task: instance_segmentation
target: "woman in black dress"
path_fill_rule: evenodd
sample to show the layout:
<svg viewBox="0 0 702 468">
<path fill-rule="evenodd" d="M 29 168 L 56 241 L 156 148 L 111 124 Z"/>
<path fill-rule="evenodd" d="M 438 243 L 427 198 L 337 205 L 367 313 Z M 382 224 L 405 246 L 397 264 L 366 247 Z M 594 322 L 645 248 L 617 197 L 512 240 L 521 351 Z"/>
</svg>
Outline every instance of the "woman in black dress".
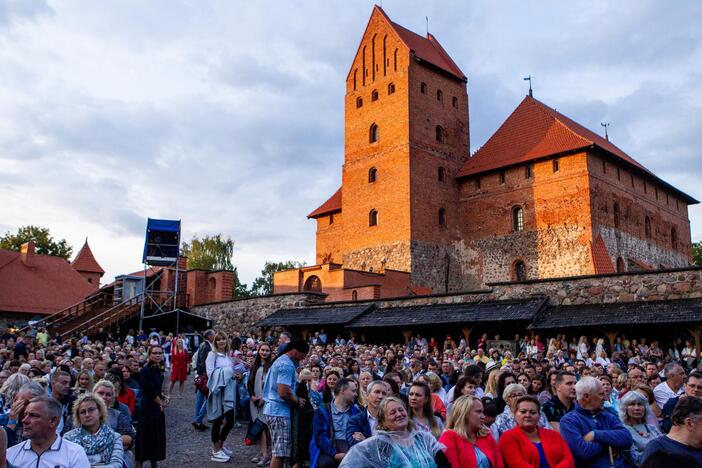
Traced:
<svg viewBox="0 0 702 468">
<path fill-rule="evenodd" d="M 138 427 L 135 451 L 136 467 L 140 468 L 143 461 L 150 461 L 152 468 L 157 468 L 157 462 L 166 458 L 166 432 L 164 411 L 168 403 L 168 399 L 162 394 L 162 386 L 164 378 L 161 364 L 163 357 L 163 349 L 159 346 L 151 346 L 148 351 L 146 364 L 139 374 L 142 397 L 137 410 Z"/>
</svg>

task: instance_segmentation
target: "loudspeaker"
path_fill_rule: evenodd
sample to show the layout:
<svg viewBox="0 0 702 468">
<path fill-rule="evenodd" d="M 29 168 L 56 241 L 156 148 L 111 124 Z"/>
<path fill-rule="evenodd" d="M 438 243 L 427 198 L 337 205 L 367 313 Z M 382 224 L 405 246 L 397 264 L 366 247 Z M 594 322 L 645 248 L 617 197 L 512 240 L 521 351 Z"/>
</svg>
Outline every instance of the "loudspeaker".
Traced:
<svg viewBox="0 0 702 468">
<path fill-rule="evenodd" d="M 180 233 L 181 225 L 180 220 L 162 220 L 149 218 L 147 222 L 143 259 L 143 263 L 154 266 L 168 266 L 174 264 L 177 260 L 179 256 L 180 240 Z"/>
</svg>

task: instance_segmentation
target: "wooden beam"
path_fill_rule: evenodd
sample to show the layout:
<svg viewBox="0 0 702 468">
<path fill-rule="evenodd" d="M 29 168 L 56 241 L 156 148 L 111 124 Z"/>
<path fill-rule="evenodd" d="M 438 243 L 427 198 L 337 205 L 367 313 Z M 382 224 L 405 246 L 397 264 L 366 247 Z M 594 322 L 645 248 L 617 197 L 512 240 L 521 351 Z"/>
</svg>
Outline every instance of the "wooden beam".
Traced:
<svg viewBox="0 0 702 468">
<path fill-rule="evenodd" d="M 409 329 L 402 329 L 402 333 L 404 337 L 405 341 L 405 343 L 406 345 L 409 341 L 411 337 L 411 330 Z"/>
<path fill-rule="evenodd" d="M 618 332 L 614 331 L 609 331 L 605 333 L 608 338 L 610 347 L 610 357 L 614 351 L 614 347 L 615 339 L 618 334 Z"/>
<path fill-rule="evenodd" d="M 472 327 L 463 327 L 461 330 L 464 336 L 466 342 L 466 346 L 467 350 L 470 350 L 470 336 L 472 331 Z"/>
<path fill-rule="evenodd" d="M 307 341 L 308 338 L 310 333 L 308 329 L 307 328 L 303 328 L 302 330 L 301 328 L 301 333 L 304 340 Z"/>
</svg>

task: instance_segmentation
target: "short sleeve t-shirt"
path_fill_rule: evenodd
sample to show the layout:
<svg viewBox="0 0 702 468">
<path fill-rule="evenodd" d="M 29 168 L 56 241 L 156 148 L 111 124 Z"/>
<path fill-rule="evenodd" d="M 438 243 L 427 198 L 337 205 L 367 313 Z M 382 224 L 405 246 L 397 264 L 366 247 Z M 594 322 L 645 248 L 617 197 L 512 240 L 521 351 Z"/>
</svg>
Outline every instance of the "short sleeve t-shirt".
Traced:
<svg viewBox="0 0 702 468">
<path fill-rule="evenodd" d="M 702 466 L 702 449 L 696 449 L 676 441 L 667 436 L 662 436 L 648 443 L 644 452 L 642 460 L 642 464 L 646 459 L 655 454 L 662 452 L 669 456 L 674 455 L 676 458 L 681 456 L 687 458 L 691 462 L 686 466 Z M 697 463 L 696 465 L 692 464 L 694 459 Z"/>
<path fill-rule="evenodd" d="M 553 396 L 549 401 L 545 403 L 542 409 L 543 413 L 546 415 L 548 422 L 560 422 L 563 416 L 572 410 L 576 406 L 572 404 L 570 409 L 566 408 L 565 406 L 557 396 Z"/>
<path fill-rule="evenodd" d="M 264 384 L 263 395 L 266 402 L 263 413 L 268 416 L 290 417 L 290 404 L 278 395 L 278 384 L 288 385 L 293 393 L 296 385 L 296 367 L 292 360 L 286 355 L 283 355 L 274 361 L 268 373 Z"/>
</svg>

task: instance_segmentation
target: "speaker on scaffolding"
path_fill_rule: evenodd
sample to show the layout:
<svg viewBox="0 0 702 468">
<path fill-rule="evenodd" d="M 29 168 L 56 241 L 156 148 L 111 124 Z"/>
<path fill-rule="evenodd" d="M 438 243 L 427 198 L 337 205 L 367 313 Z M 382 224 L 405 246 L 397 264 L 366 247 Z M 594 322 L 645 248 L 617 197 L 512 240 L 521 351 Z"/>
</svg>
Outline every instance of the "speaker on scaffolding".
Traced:
<svg viewBox="0 0 702 468">
<path fill-rule="evenodd" d="M 152 266 L 169 266 L 175 264 L 179 256 L 181 220 L 164 220 L 148 218 L 146 230 L 146 236 L 143 257 L 143 263 Z"/>
</svg>

